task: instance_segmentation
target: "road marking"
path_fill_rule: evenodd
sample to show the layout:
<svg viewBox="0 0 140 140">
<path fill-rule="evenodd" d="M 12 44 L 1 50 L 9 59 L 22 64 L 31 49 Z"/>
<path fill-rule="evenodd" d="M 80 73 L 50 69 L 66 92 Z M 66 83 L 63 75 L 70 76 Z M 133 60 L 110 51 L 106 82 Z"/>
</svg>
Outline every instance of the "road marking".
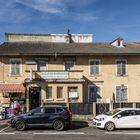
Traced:
<svg viewBox="0 0 140 140">
<path fill-rule="evenodd" d="M 3 133 L 4 132 L 0 133 L 0 135 L 14 135 L 16 133 L 8 133 L 10 132 L 6 133 L 6 132 Z"/>
<path fill-rule="evenodd" d="M 61 135 L 59 134 L 64 135 L 84 135 L 86 133 L 82 132 L 48 132 L 44 133 L 43 131 L 43 133 L 35 132 L 32 134 L 37 135 Z"/>
<path fill-rule="evenodd" d="M 105 132 L 105 134 L 112 134 L 125 135 L 140 135 L 140 132 L 128 132 L 130 133 L 126 132 Z"/>
<path fill-rule="evenodd" d="M 11 126 L 6 126 L 6 127 L 0 130 L 0 133 L 9 128 Z"/>
</svg>

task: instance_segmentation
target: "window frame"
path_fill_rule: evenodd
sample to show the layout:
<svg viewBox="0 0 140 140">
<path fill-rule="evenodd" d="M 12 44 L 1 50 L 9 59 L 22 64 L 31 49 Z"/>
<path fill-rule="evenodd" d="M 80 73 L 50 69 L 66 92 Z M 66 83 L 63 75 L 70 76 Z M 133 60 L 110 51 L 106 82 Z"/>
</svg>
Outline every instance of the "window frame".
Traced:
<svg viewBox="0 0 140 140">
<path fill-rule="evenodd" d="M 20 58 L 10 58 L 9 63 L 10 64 L 9 67 L 9 76 L 20 76 L 22 73 L 22 59 Z M 19 74 L 12 74 L 12 61 L 19 61 L 20 62 L 19 65 Z"/>
<path fill-rule="evenodd" d="M 125 59 L 117 59 L 115 60 L 116 66 L 116 75 L 119 76 L 126 76 L 127 74 L 127 60 Z M 118 74 L 118 66 L 117 62 L 119 61 L 125 61 L 125 74 L 122 74 L 122 66 L 121 69 L 121 74 Z"/>
<path fill-rule="evenodd" d="M 89 59 L 89 74 L 91 76 L 96 76 L 101 74 L 101 60 L 99 59 Z M 99 62 L 98 69 L 98 74 L 91 74 L 91 67 L 90 63 L 93 61 L 98 61 Z"/>
</svg>

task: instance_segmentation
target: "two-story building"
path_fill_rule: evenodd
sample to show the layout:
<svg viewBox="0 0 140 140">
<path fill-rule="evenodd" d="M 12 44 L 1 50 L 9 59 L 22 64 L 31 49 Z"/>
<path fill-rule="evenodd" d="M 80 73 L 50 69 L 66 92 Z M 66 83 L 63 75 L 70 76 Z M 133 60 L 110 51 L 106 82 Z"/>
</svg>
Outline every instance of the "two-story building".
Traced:
<svg viewBox="0 0 140 140">
<path fill-rule="evenodd" d="M 7 42 L 0 45 L 0 100 L 2 105 L 9 105 L 12 100 L 22 100 L 26 102 L 27 111 L 40 105 L 46 103 L 68 103 L 72 102 L 75 103 L 98 102 L 107 102 L 109 103 L 113 101 L 118 102 L 140 102 L 140 54 L 140 45 L 134 43 L 124 42 L 122 38 L 118 38 L 112 42 L 99 42 L 97 43 L 92 41 L 92 35 L 88 34 L 24 34 L 6 33 Z"/>
</svg>

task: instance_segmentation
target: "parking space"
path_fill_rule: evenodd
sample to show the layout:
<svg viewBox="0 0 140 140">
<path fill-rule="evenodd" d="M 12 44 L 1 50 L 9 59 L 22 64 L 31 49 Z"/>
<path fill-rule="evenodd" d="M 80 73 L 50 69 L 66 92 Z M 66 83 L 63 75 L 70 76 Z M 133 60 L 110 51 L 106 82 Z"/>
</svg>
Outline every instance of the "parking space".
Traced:
<svg viewBox="0 0 140 140">
<path fill-rule="evenodd" d="M 132 129 L 124 130 L 126 129 L 121 130 L 117 130 L 113 131 L 110 132 L 93 127 L 89 127 L 86 122 L 73 122 L 71 128 L 69 129 L 67 129 L 63 131 L 58 131 L 54 130 L 51 128 L 43 127 L 45 128 L 33 128 L 27 129 L 24 131 L 17 131 L 13 128 L 12 128 L 7 124 L 1 123 L 0 121 L 0 135 L 10 135 L 14 134 L 19 135 L 17 134 L 22 135 L 61 135 L 59 134 L 64 135 L 90 135 L 94 136 L 109 135 L 140 135 L 140 129 L 136 129 L 130 130 Z"/>
</svg>

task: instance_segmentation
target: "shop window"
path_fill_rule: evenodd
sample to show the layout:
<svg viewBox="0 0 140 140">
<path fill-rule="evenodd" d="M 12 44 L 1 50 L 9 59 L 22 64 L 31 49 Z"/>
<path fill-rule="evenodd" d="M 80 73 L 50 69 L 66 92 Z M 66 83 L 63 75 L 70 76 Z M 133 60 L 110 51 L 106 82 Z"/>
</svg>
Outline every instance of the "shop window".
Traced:
<svg viewBox="0 0 140 140">
<path fill-rule="evenodd" d="M 63 87 L 57 87 L 57 98 L 63 98 Z"/>
<path fill-rule="evenodd" d="M 69 99 L 70 102 L 76 102 L 78 98 L 78 87 L 68 87 L 68 91 Z"/>
<path fill-rule="evenodd" d="M 9 93 L 3 93 L 3 97 L 5 98 L 9 98 L 9 96 L 10 98 Z"/>
<path fill-rule="evenodd" d="M 15 75 L 20 75 L 22 71 L 21 68 L 22 68 L 21 65 L 21 59 L 10 59 L 10 75 L 14 76 Z"/>
<path fill-rule="evenodd" d="M 47 99 L 51 99 L 52 97 L 52 87 L 47 87 L 46 90 L 46 97 Z"/>
</svg>

